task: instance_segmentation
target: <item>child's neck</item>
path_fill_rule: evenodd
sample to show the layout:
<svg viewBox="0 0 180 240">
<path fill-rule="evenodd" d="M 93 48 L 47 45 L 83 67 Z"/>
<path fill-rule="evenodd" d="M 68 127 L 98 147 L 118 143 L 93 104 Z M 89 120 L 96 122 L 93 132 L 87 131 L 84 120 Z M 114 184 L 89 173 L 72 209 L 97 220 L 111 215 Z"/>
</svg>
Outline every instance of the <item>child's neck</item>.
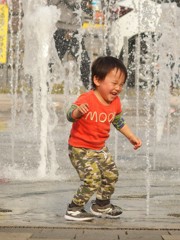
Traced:
<svg viewBox="0 0 180 240">
<path fill-rule="evenodd" d="M 111 104 L 107 102 L 106 102 L 99 92 L 98 92 L 96 88 L 94 91 L 94 93 L 97 98 L 103 105 L 108 106 Z"/>
</svg>

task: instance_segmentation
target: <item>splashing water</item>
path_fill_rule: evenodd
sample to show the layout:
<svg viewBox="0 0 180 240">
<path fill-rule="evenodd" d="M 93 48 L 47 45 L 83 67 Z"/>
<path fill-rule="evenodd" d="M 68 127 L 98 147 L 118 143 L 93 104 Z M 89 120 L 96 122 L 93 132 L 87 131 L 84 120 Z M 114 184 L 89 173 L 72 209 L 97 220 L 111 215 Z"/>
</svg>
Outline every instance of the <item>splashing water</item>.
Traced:
<svg viewBox="0 0 180 240">
<path fill-rule="evenodd" d="M 172 119 L 170 112 L 172 97 L 170 90 L 171 85 L 179 87 L 178 77 L 179 71 L 179 35 L 180 31 L 178 21 L 180 14 L 176 4 L 157 4 L 152 1 L 122 1 L 122 5 L 134 9 L 123 16 L 113 21 L 109 11 L 113 4 L 111 0 L 108 6 L 103 6 L 103 10 L 108 14 L 108 19 L 105 19 L 106 27 L 100 22 L 100 28 L 83 28 L 83 10 L 79 0 L 74 12 L 78 19 L 77 33 L 73 39 L 78 42 L 78 47 L 73 45 L 71 50 L 78 48 L 73 59 L 67 52 L 62 61 L 59 60 L 54 43 L 53 35 L 57 28 L 56 23 L 61 18 L 62 12 L 54 6 L 47 6 L 46 1 L 23 0 L 23 7 L 24 15 L 22 32 L 25 44 L 23 65 L 24 71 L 24 76 L 19 76 L 13 79 L 14 72 L 19 66 L 15 69 L 11 67 L 11 83 L 17 85 L 18 77 L 24 85 L 28 81 L 32 86 L 32 92 L 28 93 L 21 87 L 21 94 L 14 94 L 14 89 L 11 94 L 14 100 L 12 104 L 12 127 L 11 132 L 12 142 L 12 156 L 7 152 L 2 164 L 3 175 L 10 178 L 23 179 L 41 179 L 45 177 L 49 179 L 67 179 L 73 175 L 67 160 L 67 142 L 70 124 L 66 122 L 65 115 L 66 109 L 82 90 L 82 86 L 80 70 L 83 59 L 81 54 L 85 51 L 82 47 L 82 40 L 84 40 L 91 63 L 97 55 L 107 54 L 107 45 L 113 55 L 119 57 L 123 47 L 124 51 L 124 58 L 130 76 L 134 76 L 135 87 L 126 89 L 122 99 L 125 118 L 134 131 L 143 139 L 144 146 L 140 152 L 135 153 L 131 151 L 129 143 L 122 139 L 120 135 L 112 131 L 112 136 L 109 141 L 110 148 L 115 156 L 116 164 L 125 169 L 145 169 L 147 182 L 147 192 L 150 191 L 150 175 L 151 167 L 164 169 L 173 167 L 178 170 L 179 138 L 177 133 L 172 134 L 172 121 L 174 121 L 173 126 L 178 129 L 179 123 L 176 116 Z M 63 94 L 51 94 L 53 83 L 63 84 Z M 169 146 L 164 154 L 165 138 Z M 146 54 L 142 50 L 144 42 L 146 42 Z M 173 153 L 170 154 L 169 148 L 173 148 Z M 95 19 L 90 23 L 93 27 Z M 142 82 L 147 85 L 143 89 Z M 115 5 L 112 9 L 115 15 Z M 146 37 L 141 37 L 143 32 Z M 132 65 L 130 59 L 134 59 Z M 8 135 L 3 139 L 9 139 Z M 68 41 L 68 36 L 64 41 Z M 8 160 L 12 157 L 13 161 Z M 92 17 L 95 18 L 95 12 Z M 12 58 L 12 66 L 14 59 Z M 149 83 L 153 84 L 153 88 Z"/>
<path fill-rule="evenodd" d="M 49 90 L 51 75 L 50 77 L 49 65 L 51 62 L 53 57 L 56 52 L 53 40 L 53 35 L 56 29 L 55 25 L 59 18 L 60 13 L 55 6 L 46 6 L 43 1 L 37 3 L 33 3 L 33 1 L 24 1 L 24 14 L 25 16 L 23 20 L 24 30 L 25 47 L 24 66 L 24 70 L 25 74 L 32 76 L 33 80 L 33 115 L 34 127 L 37 132 L 39 126 L 40 128 L 40 142 L 39 151 L 41 159 L 38 169 L 38 177 L 45 177 L 47 173 L 48 151 L 52 151 L 54 153 L 52 158 L 51 171 L 52 173 L 56 171 L 57 167 L 56 160 L 56 155 L 54 149 L 53 140 L 51 134 L 53 129 L 57 123 L 57 119 L 54 119 L 53 125 L 49 126 L 50 122 L 50 115 L 48 109 L 48 105 L 51 100 L 50 97 Z"/>
<path fill-rule="evenodd" d="M 163 134 L 163 130 L 166 122 L 167 117 L 170 113 L 170 97 L 171 99 L 170 90 L 171 86 L 176 84 L 175 81 L 175 77 L 178 72 L 179 65 L 180 61 L 180 53 L 179 48 L 180 40 L 179 36 L 180 32 L 179 21 L 180 13 L 180 9 L 176 7 L 176 3 L 172 3 L 170 6 L 167 4 L 162 4 L 162 12 L 157 29 L 157 31 L 161 36 L 157 43 L 159 51 L 158 57 L 159 79 L 159 85 L 156 92 L 156 119 L 157 137 L 157 141 L 160 141 Z"/>
</svg>

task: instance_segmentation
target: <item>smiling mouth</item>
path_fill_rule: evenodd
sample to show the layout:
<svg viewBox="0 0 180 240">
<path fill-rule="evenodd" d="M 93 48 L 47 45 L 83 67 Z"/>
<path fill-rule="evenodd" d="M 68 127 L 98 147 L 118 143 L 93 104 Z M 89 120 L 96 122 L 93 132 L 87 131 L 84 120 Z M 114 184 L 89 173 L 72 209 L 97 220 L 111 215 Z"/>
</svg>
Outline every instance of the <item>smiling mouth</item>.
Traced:
<svg viewBox="0 0 180 240">
<path fill-rule="evenodd" d="M 114 96 L 117 96 L 119 94 L 115 93 L 110 93 Z"/>
</svg>

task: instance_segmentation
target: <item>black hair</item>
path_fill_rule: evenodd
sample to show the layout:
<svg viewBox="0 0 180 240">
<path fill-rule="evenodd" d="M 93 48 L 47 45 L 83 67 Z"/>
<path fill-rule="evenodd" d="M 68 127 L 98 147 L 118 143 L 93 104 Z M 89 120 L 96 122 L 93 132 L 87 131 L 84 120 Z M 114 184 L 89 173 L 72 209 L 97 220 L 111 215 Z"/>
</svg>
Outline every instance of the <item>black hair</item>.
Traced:
<svg viewBox="0 0 180 240">
<path fill-rule="evenodd" d="M 100 80 L 104 80 L 106 76 L 111 70 L 115 69 L 119 70 L 124 73 L 125 78 L 125 82 L 127 78 L 127 70 L 124 64 L 121 60 L 111 56 L 100 56 L 102 57 L 98 57 L 92 64 L 91 69 L 91 73 L 92 89 L 94 89 L 96 88 L 96 84 L 95 86 L 93 79 L 95 76 Z"/>
</svg>

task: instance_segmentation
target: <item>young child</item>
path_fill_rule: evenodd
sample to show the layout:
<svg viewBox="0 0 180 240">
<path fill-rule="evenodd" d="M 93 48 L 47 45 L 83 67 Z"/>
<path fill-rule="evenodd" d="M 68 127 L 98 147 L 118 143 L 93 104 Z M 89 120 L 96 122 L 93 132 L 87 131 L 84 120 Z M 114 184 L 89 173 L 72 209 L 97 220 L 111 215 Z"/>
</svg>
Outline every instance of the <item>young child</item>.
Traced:
<svg viewBox="0 0 180 240">
<path fill-rule="evenodd" d="M 93 216 L 113 218 L 119 218 L 122 212 L 121 208 L 111 203 L 111 196 L 114 192 L 115 184 L 118 179 L 118 170 L 112 157 L 105 143 L 109 136 L 111 122 L 117 130 L 124 134 L 127 139 L 134 145 L 134 149 L 138 149 L 142 144 L 140 139 L 135 136 L 126 123 L 122 116 L 122 110 L 119 96 L 127 77 L 127 70 L 123 63 L 118 59 L 111 56 L 106 56 L 104 57 L 99 57 L 93 62 L 91 70 L 92 78 L 92 90 L 81 95 L 79 97 L 71 106 L 67 113 L 67 119 L 71 122 L 73 122 L 69 140 L 69 156 L 72 164 L 76 170 L 82 182 L 68 207 L 65 216 L 65 220 L 83 221 L 92 220 Z M 96 192 L 96 199 L 90 208 L 91 214 L 85 211 L 84 206 Z"/>
</svg>

